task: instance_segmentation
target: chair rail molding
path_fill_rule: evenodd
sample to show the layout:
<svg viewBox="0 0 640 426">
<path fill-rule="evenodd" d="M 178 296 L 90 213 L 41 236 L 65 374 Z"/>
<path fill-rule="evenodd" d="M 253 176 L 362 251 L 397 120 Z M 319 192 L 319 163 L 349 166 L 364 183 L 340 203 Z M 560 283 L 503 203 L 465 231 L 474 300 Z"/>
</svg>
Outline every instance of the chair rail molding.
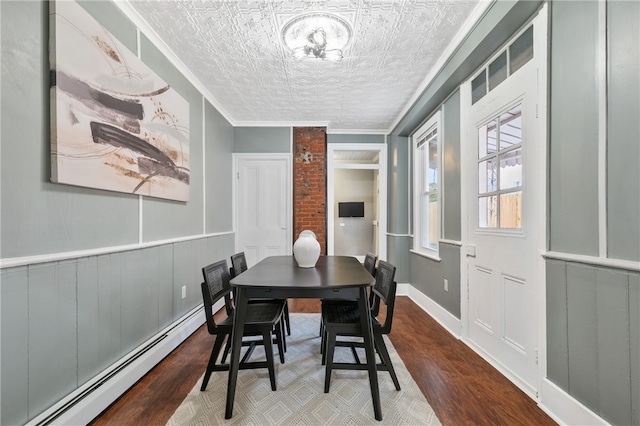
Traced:
<svg viewBox="0 0 640 426">
<path fill-rule="evenodd" d="M 224 232 L 189 236 L 163 240 L 152 241 L 144 243 L 138 243 L 126 245 L 99 248 L 66 252 L 12 258 L 0 259 L 0 269 L 50 262 L 60 261 L 121 252 L 130 251 L 182 242 L 234 234 L 234 231 L 226 231 Z"/>
</svg>

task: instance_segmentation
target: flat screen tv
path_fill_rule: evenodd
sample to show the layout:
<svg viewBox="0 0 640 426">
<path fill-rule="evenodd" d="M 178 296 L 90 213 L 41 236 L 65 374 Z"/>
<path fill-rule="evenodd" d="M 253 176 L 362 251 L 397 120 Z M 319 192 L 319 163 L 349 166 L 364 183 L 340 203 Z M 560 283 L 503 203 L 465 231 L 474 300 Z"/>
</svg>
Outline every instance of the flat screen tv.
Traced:
<svg viewBox="0 0 640 426">
<path fill-rule="evenodd" d="M 364 202 L 339 202 L 338 205 L 339 214 L 337 215 L 340 217 L 364 217 Z"/>
</svg>

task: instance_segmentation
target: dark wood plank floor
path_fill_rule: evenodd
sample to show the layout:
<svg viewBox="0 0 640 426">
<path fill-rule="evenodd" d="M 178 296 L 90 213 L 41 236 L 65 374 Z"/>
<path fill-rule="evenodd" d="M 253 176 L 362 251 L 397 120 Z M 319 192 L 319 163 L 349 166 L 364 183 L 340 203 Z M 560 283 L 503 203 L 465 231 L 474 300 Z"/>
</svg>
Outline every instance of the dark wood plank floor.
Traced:
<svg viewBox="0 0 640 426">
<path fill-rule="evenodd" d="M 462 342 L 457 340 L 407 297 L 397 297 L 392 333 L 389 336 L 394 346 L 443 425 L 555 425 L 552 419 L 536 406 L 534 402 Z M 92 425 L 164 425 L 204 372 L 213 342 L 213 337 L 209 335 L 204 326 L 199 329 L 119 399 L 93 421 Z M 319 301 L 311 299 L 296 299 L 288 301 L 291 312 L 319 312 Z"/>
</svg>

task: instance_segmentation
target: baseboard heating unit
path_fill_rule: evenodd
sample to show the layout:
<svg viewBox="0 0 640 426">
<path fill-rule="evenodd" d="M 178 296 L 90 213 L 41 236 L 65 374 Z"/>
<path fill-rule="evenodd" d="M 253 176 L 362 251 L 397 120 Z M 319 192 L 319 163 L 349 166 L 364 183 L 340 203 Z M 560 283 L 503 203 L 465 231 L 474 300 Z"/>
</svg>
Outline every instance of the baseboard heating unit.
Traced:
<svg viewBox="0 0 640 426">
<path fill-rule="evenodd" d="M 62 425 L 75 424 L 86 424 L 90 422 L 116 400 L 133 385 L 203 324 L 205 320 L 203 308 L 200 306 L 193 309 L 181 318 L 151 338 L 94 378 L 27 423 L 30 426 Z"/>
</svg>

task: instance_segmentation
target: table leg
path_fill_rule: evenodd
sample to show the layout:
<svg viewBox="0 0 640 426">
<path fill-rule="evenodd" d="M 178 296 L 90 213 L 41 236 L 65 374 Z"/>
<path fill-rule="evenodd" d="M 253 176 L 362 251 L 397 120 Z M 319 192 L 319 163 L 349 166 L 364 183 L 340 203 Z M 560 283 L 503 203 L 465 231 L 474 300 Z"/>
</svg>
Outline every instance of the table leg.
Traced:
<svg viewBox="0 0 640 426">
<path fill-rule="evenodd" d="M 226 405 L 225 419 L 230 419 L 233 414 L 233 409 L 239 364 L 242 342 L 243 332 L 247 309 L 247 301 L 245 297 L 244 292 L 241 288 L 237 288 L 234 296 L 235 300 L 234 323 L 231 339 L 232 339 L 230 360 L 229 365 L 228 387 Z"/>
<path fill-rule="evenodd" d="M 368 301 L 367 287 L 360 287 L 360 296 L 358 299 L 358 303 L 361 315 L 360 315 L 367 361 L 367 367 L 372 395 L 375 419 L 381 421 L 382 419 L 382 414 L 379 390 L 375 352 L 371 316 Z"/>
</svg>

